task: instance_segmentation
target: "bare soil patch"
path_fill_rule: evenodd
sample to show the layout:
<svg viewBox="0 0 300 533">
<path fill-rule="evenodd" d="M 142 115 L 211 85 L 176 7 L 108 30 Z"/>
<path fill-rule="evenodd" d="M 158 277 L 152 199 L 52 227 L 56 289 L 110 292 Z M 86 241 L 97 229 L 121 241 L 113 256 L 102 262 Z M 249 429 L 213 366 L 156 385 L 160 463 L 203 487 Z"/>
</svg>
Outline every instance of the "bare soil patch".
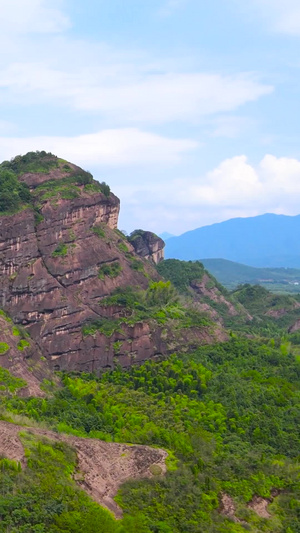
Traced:
<svg viewBox="0 0 300 533">
<path fill-rule="evenodd" d="M 28 431 L 39 436 L 43 436 L 55 441 L 63 441 L 69 444 L 76 450 L 78 459 L 78 470 L 74 477 L 76 483 L 90 495 L 94 500 L 114 513 L 117 518 L 121 518 L 123 512 L 113 499 L 122 483 L 130 479 L 138 478 L 153 477 L 152 472 L 159 471 L 152 466 L 158 466 L 163 475 L 166 471 L 165 459 L 168 455 L 166 451 L 146 446 L 109 443 L 95 439 L 85 439 L 34 428 L 28 428 L 11 424 L 0 420 L 0 455 L 21 462 L 22 466 L 26 466 L 23 446 L 19 438 L 19 431 Z"/>
</svg>

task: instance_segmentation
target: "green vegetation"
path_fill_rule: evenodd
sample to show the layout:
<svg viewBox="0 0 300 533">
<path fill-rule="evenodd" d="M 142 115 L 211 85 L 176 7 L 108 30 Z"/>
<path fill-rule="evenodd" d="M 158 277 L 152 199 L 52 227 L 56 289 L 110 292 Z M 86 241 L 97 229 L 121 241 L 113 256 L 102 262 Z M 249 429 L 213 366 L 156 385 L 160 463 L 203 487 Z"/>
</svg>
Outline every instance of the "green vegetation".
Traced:
<svg viewBox="0 0 300 533">
<path fill-rule="evenodd" d="M 300 435 L 297 427 L 300 404 L 300 365 L 292 354 L 284 354 L 272 345 L 232 337 L 231 342 L 198 348 L 193 354 L 172 357 L 162 362 L 149 362 L 125 371 L 120 369 L 104 373 L 100 379 L 85 373 L 79 377 L 63 376 L 63 388 L 58 390 L 49 398 L 19 398 L 15 396 L 5 400 L 6 411 L 49 423 L 51 427 L 81 436 L 160 446 L 172 451 L 172 463 L 178 461 L 176 470 L 172 468 L 163 478 L 156 471 L 153 479 L 127 482 L 121 489 L 117 499 L 124 509 L 127 528 L 130 520 L 141 521 L 143 528 L 131 531 L 186 533 L 225 533 L 246 531 L 277 533 L 298 532 L 300 503 L 299 458 Z M 279 494 L 269 508 L 271 519 L 261 518 L 246 506 L 255 494 L 268 499 L 274 488 Z M 220 493 L 225 493 L 232 497 L 236 506 L 236 516 L 246 524 L 235 524 L 218 512 Z M 64 469 L 56 458 L 63 475 Z"/>
<path fill-rule="evenodd" d="M 189 288 L 192 281 L 202 279 L 205 271 L 203 265 L 198 261 L 193 262 L 191 261 L 186 262 L 175 259 L 171 259 L 160 262 L 157 266 L 157 269 L 161 276 L 171 281 L 178 290 L 183 293 L 187 293 Z"/>
<path fill-rule="evenodd" d="M 114 520 L 110 513 L 96 504 L 81 490 L 77 488 L 71 476 L 76 468 L 76 454 L 70 447 L 63 443 L 50 441 L 44 438 L 38 441 L 33 435 L 23 432 L 22 439 L 27 459 L 27 467 L 23 472 L 20 464 L 4 459 L 0 461 L 0 532 L 57 533 L 61 532 L 78 533 L 84 531 L 88 533 L 114 533 L 121 532 L 119 524 Z"/>
<path fill-rule="evenodd" d="M 14 158 L 10 161 L 5 161 L 0 165 L 0 169 L 6 169 L 13 172 L 18 176 L 25 173 L 47 173 L 54 168 L 57 168 L 59 165 L 59 161 L 57 157 L 50 153 L 46 153 L 45 151 L 38 151 L 34 152 L 29 152 L 23 156 L 19 155 Z"/>
<path fill-rule="evenodd" d="M 32 207 L 37 201 L 38 205 L 50 199 L 54 203 L 60 199 L 73 200 L 80 196 L 82 187 L 84 187 L 84 191 L 90 193 L 97 192 L 101 192 L 108 198 L 110 194 L 110 188 L 105 182 L 99 183 L 93 180 L 93 175 L 89 172 L 81 170 L 76 173 L 64 160 L 59 159 L 51 153 L 41 152 L 30 152 L 23 156 L 18 156 L 10 161 L 4 161 L 0 166 L 0 214 L 11 214 L 29 205 Z M 39 173 L 48 174 L 52 169 L 57 169 L 69 174 L 61 179 L 51 179 L 40 184 L 31 193 L 27 185 L 19 181 L 19 177 L 23 174 L 28 173 Z M 36 222 L 37 224 L 43 220 L 36 206 Z"/>
<path fill-rule="evenodd" d="M 15 326 L 13 326 L 12 331 L 13 336 L 20 336 L 21 334 L 20 330 Z"/>
<path fill-rule="evenodd" d="M 31 199 L 30 191 L 26 184 L 19 182 L 15 174 L 11 171 L 7 170 L 0 165 L 0 214 L 10 214 L 15 212 L 19 210 L 22 205 L 30 203 Z"/>
<path fill-rule="evenodd" d="M 17 349 L 20 351 L 22 351 L 28 347 L 30 347 L 30 343 L 27 340 L 23 339 L 19 341 L 17 345 Z"/>
<path fill-rule="evenodd" d="M 104 280 L 106 276 L 111 278 L 115 278 L 119 276 L 122 270 L 121 263 L 120 265 L 119 261 L 115 261 L 109 264 L 108 263 L 104 264 L 100 267 L 98 271 L 98 278 Z"/>
<path fill-rule="evenodd" d="M 225 324 L 234 330 L 268 337 L 272 336 L 279 337 L 287 334 L 289 327 L 293 325 L 299 316 L 299 297 L 288 295 L 279 294 L 277 295 L 272 293 L 260 285 L 254 285 L 246 284 L 239 287 L 231 293 L 232 301 L 243 305 L 253 318 L 250 322 L 245 316 L 229 317 L 225 317 Z"/>
<path fill-rule="evenodd" d="M 120 318 L 114 320 L 117 329 L 123 323 L 132 325 L 138 322 L 151 320 L 160 325 L 168 324 L 172 327 L 173 331 L 191 327 L 211 326 L 211 322 L 206 315 L 194 309 L 182 305 L 179 301 L 179 296 L 176 290 L 170 282 L 159 281 L 150 283 L 147 291 L 138 290 L 133 287 L 117 288 L 110 296 L 103 299 L 98 303 L 102 306 L 118 306 L 126 309 L 126 314 Z"/>
<path fill-rule="evenodd" d="M 300 292 L 300 269 L 292 268 L 256 268 L 223 259 L 203 259 L 202 261 L 206 269 L 222 283 L 227 289 L 232 290 L 238 286 L 236 285 L 249 283 L 253 285 L 258 284 L 273 292 L 287 293 L 296 294 Z"/>
<path fill-rule="evenodd" d="M 0 396 L 3 396 L 3 393 L 6 393 L 13 394 L 20 389 L 27 386 L 27 384 L 25 380 L 18 378 L 14 377 L 16 376 L 11 375 L 9 371 L 1 367 L 0 368 Z"/>
<path fill-rule="evenodd" d="M 140 272 L 144 272 L 144 267 L 143 262 L 132 255 L 128 252 L 126 256 L 129 259 L 130 263 L 130 268 L 131 268 L 136 271 Z"/>
<path fill-rule="evenodd" d="M 191 285 L 195 281 L 201 281 L 205 273 L 210 277 L 209 284 L 211 284 L 205 288 L 210 288 L 217 287 L 221 294 L 228 296 L 228 293 L 224 287 L 218 283 L 216 279 L 208 273 L 204 268 L 203 264 L 198 261 L 182 261 L 175 259 L 169 259 L 158 263 L 157 268 L 160 275 L 169 280 L 170 280 L 180 293 L 189 294 Z"/>
<path fill-rule="evenodd" d="M 80 187 L 86 182 L 92 181 L 93 179 L 91 175 L 82 171 L 82 174 L 72 175 L 59 179 L 54 179 L 46 181 L 39 185 L 34 189 L 33 194 L 34 198 L 39 202 L 43 202 L 49 199 L 56 202 L 59 198 L 70 200 L 74 199 L 80 196 Z"/>
<path fill-rule="evenodd" d="M 10 348 L 10 347 L 7 343 L 3 342 L 0 342 L 0 355 L 4 355 Z"/>
<path fill-rule="evenodd" d="M 84 324 L 82 328 L 82 332 L 83 336 L 94 335 L 98 331 L 108 337 L 111 337 L 114 332 L 118 331 L 122 332 L 120 326 L 123 321 L 119 320 L 109 319 L 104 317 L 93 321 L 89 321 Z"/>
<path fill-rule="evenodd" d="M 120 242 L 118 245 L 119 250 L 124 253 L 128 253 L 128 248 L 126 244 L 124 243 L 126 242 Z"/>
<path fill-rule="evenodd" d="M 101 192 L 107 197 L 109 197 L 110 193 L 110 189 L 109 185 L 104 182 L 101 182 L 100 184 Z"/>
<path fill-rule="evenodd" d="M 110 194 L 110 188 L 105 182 L 99 183 L 94 181 L 91 173 L 81 170 L 76 173 L 64 160 L 59 159 L 51 153 L 41 152 L 30 152 L 23 156 L 18 156 L 10 161 L 4 161 L 0 166 L 0 215 L 9 215 L 14 213 L 29 206 L 35 210 L 36 225 L 44 219 L 39 211 L 42 203 L 50 199 L 54 206 L 59 199 L 72 200 L 80 197 L 82 186 L 87 193 L 101 192 L 108 198 Z M 27 185 L 19 180 L 20 175 L 27 173 L 37 173 L 48 174 L 53 169 L 57 169 L 69 174 L 61 179 L 51 179 L 36 186 L 31 193 Z"/>
<path fill-rule="evenodd" d="M 9 323 L 12 323 L 12 319 L 7 315 L 7 313 L 1 309 L 0 310 L 0 317 L 4 318 L 5 321 Z"/>
<path fill-rule="evenodd" d="M 64 257 L 67 255 L 68 251 L 68 247 L 65 243 L 61 242 L 60 242 L 56 248 L 52 253 L 52 257 Z"/>
<path fill-rule="evenodd" d="M 96 225 L 92 227 L 93 234 L 94 232 L 99 238 L 103 238 L 105 237 L 105 233 L 104 228 L 100 225 Z"/>
</svg>

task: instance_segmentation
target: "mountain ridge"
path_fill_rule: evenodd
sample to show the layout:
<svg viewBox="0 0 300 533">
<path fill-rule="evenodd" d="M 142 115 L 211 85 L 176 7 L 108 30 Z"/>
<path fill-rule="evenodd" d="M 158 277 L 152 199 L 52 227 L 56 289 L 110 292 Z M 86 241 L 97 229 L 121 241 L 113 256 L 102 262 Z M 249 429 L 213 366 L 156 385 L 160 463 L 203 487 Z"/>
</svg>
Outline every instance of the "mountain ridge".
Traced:
<svg viewBox="0 0 300 533">
<path fill-rule="evenodd" d="M 293 216 L 270 214 L 266 214 L 255 217 L 236 218 L 192 230 L 177 237 L 172 237 L 166 241 L 165 257 L 186 260 L 192 260 L 212 258 L 221 258 L 255 267 L 283 267 L 300 268 L 300 246 L 297 236 L 300 230 L 300 215 Z M 293 250 L 292 254 L 289 250 Z"/>
</svg>

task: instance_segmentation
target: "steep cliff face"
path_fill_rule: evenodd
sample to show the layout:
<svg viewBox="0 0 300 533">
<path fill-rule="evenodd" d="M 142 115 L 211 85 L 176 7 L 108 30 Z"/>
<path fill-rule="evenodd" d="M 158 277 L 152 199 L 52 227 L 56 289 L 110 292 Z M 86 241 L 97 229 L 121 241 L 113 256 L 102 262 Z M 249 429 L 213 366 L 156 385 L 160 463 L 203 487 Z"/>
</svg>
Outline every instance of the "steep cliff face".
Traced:
<svg viewBox="0 0 300 533">
<path fill-rule="evenodd" d="M 0 390 L 2 385 L 2 380 L 6 377 L 5 373 L 7 369 L 14 377 L 21 379 L 18 388 L 20 387 L 19 395 L 43 396 L 45 392 L 39 387 L 43 379 L 55 380 L 56 379 L 51 372 L 42 353 L 37 345 L 26 333 L 22 328 L 15 326 L 10 318 L 0 309 Z"/>
<path fill-rule="evenodd" d="M 83 323 L 105 315 L 106 309 L 99 306 L 99 300 L 110 293 L 116 287 L 138 284 L 142 287 L 147 287 L 150 265 L 144 265 L 135 258 L 130 245 L 124 242 L 115 230 L 117 226 L 120 201 L 111 193 L 104 195 L 96 181 L 86 184 L 65 184 L 64 180 L 71 174 L 58 167 L 48 173 L 25 173 L 18 178 L 30 187 L 33 201 L 31 205 L 12 215 L 0 217 L 0 271 L 1 277 L 0 284 L 2 305 L 14 319 L 16 323 L 22 324 L 39 344 L 56 369 L 94 370 L 100 367 L 110 366 L 114 355 L 112 347 L 114 340 L 98 333 L 85 339 L 82 334 Z M 130 349 L 142 360 L 151 355 L 150 333 L 146 327 L 138 326 L 125 333 L 132 341 Z M 82 172 L 79 168 L 69 164 L 72 174 Z M 157 276 L 153 270 L 152 276 Z"/>
<path fill-rule="evenodd" d="M 47 154 L 29 165 L 26 156 L 3 164 L 0 172 L 13 172 L 18 178 L 18 183 L 25 183 L 30 191 L 29 197 L 8 213 L 2 210 L 0 218 L 0 304 L 13 318 L 15 323 L 24 326 L 55 370 L 96 371 L 101 368 L 111 367 L 117 362 L 124 366 L 166 353 L 177 346 L 189 344 L 186 339 L 186 332 L 167 335 L 164 325 L 144 316 L 143 320 L 122 320 L 128 313 L 122 305 L 103 305 L 104 299 L 114 293 L 116 289 L 124 290 L 128 287 L 134 287 L 141 291 L 146 290 L 151 280 L 160 280 L 156 270 L 146 258 L 158 262 L 162 257 L 163 241 L 146 232 L 147 253 L 142 253 L 143 258 L 137 257 L 134 247 L 117 228 L 120 203 L 118 198 L 111 193 L 108 186 L 94 181 L 89 173 L 67 162 Z M 192 346 L 197 342 L 213 340 L 206 330 L 194 328 L 189 338 Z"/>
</svg>

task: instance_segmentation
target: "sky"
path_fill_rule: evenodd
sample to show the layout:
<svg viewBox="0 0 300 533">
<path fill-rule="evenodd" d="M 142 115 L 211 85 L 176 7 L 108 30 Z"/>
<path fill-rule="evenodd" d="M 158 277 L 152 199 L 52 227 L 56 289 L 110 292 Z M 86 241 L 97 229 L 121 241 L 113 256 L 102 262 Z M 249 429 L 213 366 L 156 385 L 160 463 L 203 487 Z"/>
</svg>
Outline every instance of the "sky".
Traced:
<svg viewBox="0 0 300 533">
<path fill-rule="evenodd" d="M 128 232 L 140 228 L 160 233 L 164 231 L 177 234 L 205 225 L 236 217 L 254 216 L 268 212 L 291 215 L 300 214 L 300 134 L 299 130 L 300 62 L 300 0 L 219 0 L 84 0 L 0 0 L 0 161 L 34 150 L 49 151 L 92 172 L 96 180 L 107 182 L 121 201 L 119 228 Z"/>
</svg>

